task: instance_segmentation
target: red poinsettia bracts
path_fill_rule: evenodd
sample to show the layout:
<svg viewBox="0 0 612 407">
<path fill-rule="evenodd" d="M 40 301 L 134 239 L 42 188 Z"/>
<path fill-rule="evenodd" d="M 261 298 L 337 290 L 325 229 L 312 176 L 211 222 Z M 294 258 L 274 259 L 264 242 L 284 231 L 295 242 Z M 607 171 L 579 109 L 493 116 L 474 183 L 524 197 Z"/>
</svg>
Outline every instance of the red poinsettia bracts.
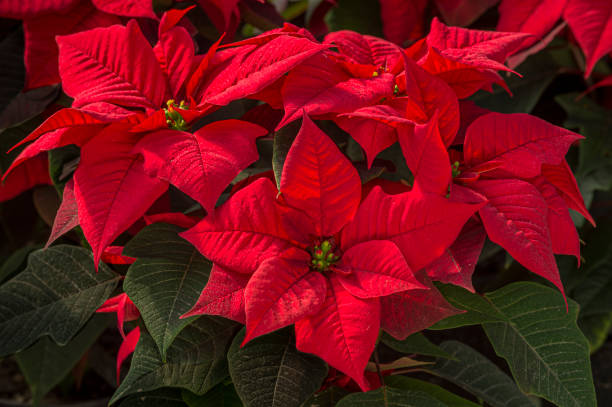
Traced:
<svg viewBox="0 0 612 407">
<path fill-rule="evenodd" d="M 58 52 L 55 37 L 59 35 L 66 35 L 99 27 L 105 27 L 121 23 L 121 17 L 139 17 L 156 19 L 151 0 L 62 0 L 58 1 L 40 0 L 25 0 L 23 1 L 5 1 L 0 4 L 0 16 L 6 18 L 19 19 L 23 20 L 25 43 L 26 89 L 30 89 L 60 82 L 60 78 L 58 70 Z"/>
<path fill-rule="evenodd" d="M 568 1 L 566 0 L 502 0 L 498 9 L 500 16 L 497 27 L 497 31 L 510 32 L 521 32 L 533 34 L 535 37 L 524 45 L 530 45 L 542 38 L 551 31 L 557 22 L 561 17 Z"/>
<path fill-rule="evenodd" d="M 0 182 L 0 202 L 4 202 L 13 198 L 37 185 L 46 185 L 51 184 L 51 180 L 49 176 L 48 165 L 48 160 L 46 156 L 40 156 L 26 163 L 13 171 Z"/>
<path fill-rule="evenodd" d="M 525 33 L 487 31 L 467 29 L 456 27 L 449 27 L 434 18 L 428 36 L 416 43 L 407 50 L 408 55 L 418 63 L 426 71 L 441 78 L 452 87 L 460 99 L 466 98 L 481 89 L 490 91 L 493 83 L 506 86 L 497 71 L 511 71 L 503 63 L 511 55 L 522 48 L 533 36 Z"/>
<path fill-rule="evenodd" d="M 268 178 L 262 177 L 238 191 L 210 217 L 182 234 L 214 263 L 210 279 L 196 305 L 187 315 L 216 314 L 247 323 L 246 341 L 285 326 L 295 324 L 297 349 L 320 356 L 331 365 L 348 374 L 365 390 L 368 386 L 363 372 L 374 347 L 380 326 L 400 339 L 458 311 L 447 303 L 419 270 L 436 258 L 454 241 L 462 226 L 480 205 L 453 203 L 438 195 L 424 192 L 417 188 L 403 194 L 389 195 L 376 186 L 362 201 L 361 182 L 356 170 L 331 140 L 304 114 L 302 127 L 286 158 L 278 190 Z"/>
<path fill-rule="evenodd" d="M 204 55 L 195 57 L 193 42 L 185 29 L 176 25 L 188 10 L 167 12 L 160 21 L 159 42 L 152 49 L 133 20 L 125 27 L 117 25 L 59 38 L 61 75 L 65 92 L 75 99 L 71 108 L 60 110 L 19 144 L 33 141 L 13 163 L 13 168 L 44 151 L 70 144 L 81 146 L 81 160 L 74 176 L 74 195 L 78 210 L 79 223 L 93 249 L 96 263 L 107 245 L 143 215 L 152 204 L 173 184 L 201 204 L 208 212 L 212 211 L 221 192 L 239 172 L 258 158 L 255 139 L 266 134 L 266 130 L 254 124 L 238 120 L 229 120 L 214 122 L 192 133 L 188 131 L 190 124 L 213 109 L 212 103 L 225 104 L 261 91 L 305 59 L 321 51 L 325 47 L 290 29 L 258 37 L 215 55 L 217 43 Z"/>
<path fill-rule="evenodd" d="M 506 86 L 496 71 L 509 69 L 503 63 L 509 55 L 521 48 L 530 35 L 521 33 L 499 33 L 448 27 L 434 19 L 430 34 L 405 52 L 390 42 L 348 31 L 342 31 L 328 34 L 323 42 L 335 45 L 339 52 L 326 51 L 307 61 L 292 71 L 279 87 L 285 115 L 278 128 L 300 116 L 302 109 L 315 117 L 332 119 L 361 145 L 366 154 L 367 161 L 370 166 L 377 154 L 400 139 L 398 128 L 403 128 L 404 139 L 411 139 L 409 128 L 429 122 L 437 112 L 440 135 L 445 146 L 449 146 L 455 138 L 459 125 L 459 106 L 457 98 L 465 98 L 480 89 L 490 89 L 493 82 Z"/>
<path fill-rule="evenodd" d="M 140 337 L 140 327 L 137 326 L 126 335 L 124 331 L 124 323 L 136 320 L 140 317 L 140 313 L 127 294 L 123 293 L 109 299 L 95 312 L 102 313 L 116 313 L 117 317 L 118 329 L 123 339 L 117 355 L 116 366 L 116 371 L 117 385 L 120 381 L 120 369 L 123 362 L 135 349 Z"/>
<path fill-rule="evenodd" d="M 572 174 L 564 160 L 565 155 L 571 145 L 582 137 L 565 129 L 557 127 L 530 115 L 489 113 L 479 117 L 467 128 L 462 157 L 454 151 L 451 156 L 454 161 L 452 168 L 453 180 L 450 190 L 450 200 L 468 203 L 487 202 L 479 211 L 480 220 L 490 239 L 503 247 L 520 263 L 531 271 L 549 280 L 563 292 L 554 254 L 574 255 L 580 261 L 579 238 L 567 208 L 576 210 L 593 222 L 585 207 Z M 483 233 L 480 224 L 471 222 L 465 227 L 456 243 L 458 251 L 452 248 L 427 269 L 432 279 L 456 283 L 470 289 L 469 279 L 482 246 Z M 429 190 L 441 190 L 448 185 L 449 178 L 416 175 L 415 183 L 426 183 Z M 447 158 L 448 154 L 437 149 L 438 161 Z"/>
<path fill-rule="evenodd" d="M 612 3 L 606 0 L 568 0 L 563 15 L 572 31 L 586 58 L 585 77 L 589 76 L 598 60 L 612 51 Z"/>
</svg>

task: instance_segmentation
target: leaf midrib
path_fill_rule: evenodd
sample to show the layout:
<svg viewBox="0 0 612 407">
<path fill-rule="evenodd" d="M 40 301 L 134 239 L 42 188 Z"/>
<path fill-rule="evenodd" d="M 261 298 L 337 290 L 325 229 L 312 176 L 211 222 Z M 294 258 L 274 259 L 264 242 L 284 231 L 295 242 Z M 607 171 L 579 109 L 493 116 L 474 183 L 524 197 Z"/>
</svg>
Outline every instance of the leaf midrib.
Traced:
<svg viewBox="0 0 612 407">
<path fill-rule="evenodd" d="M 574 401 L 574 406 L 580 407 L 580 400 L 576 399 L 570 391 L 565 387 L 565 382 L 561 380 L 554 370 L 551 369 L 548 364 L 532 346 L 522 334 L 519 330 L 514 322 L 513 323 L 509 317 L 507 322 L 501 322 L 511 329 L 518 337 L 522 339 L 528 349 L 535 355 L 538 360 L 557 381 L 557 382 L 561 384 L 561 388 L 569 395 L 570 399 Z M 487 297 L 492 307 L 502 315 L 507 317 L 500 307 L 496 306 L 496 304 Z"/>
</svg>

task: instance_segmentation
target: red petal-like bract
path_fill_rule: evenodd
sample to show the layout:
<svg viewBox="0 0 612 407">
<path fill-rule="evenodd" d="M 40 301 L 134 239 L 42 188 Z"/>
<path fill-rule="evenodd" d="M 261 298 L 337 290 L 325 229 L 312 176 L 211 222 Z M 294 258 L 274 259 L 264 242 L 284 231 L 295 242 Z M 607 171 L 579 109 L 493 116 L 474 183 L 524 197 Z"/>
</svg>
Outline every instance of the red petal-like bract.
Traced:
<svg viewBox="0 0 612 407">
<path fill-rule="evenodd" d="M 78 207 L 74 193 L 74 180 L 70 179 L 65 185 L 63 192 L 62 201 L 55 217 L 50 235 L 46 244 L 45 248 L 47 247 L 57 239 L 74 228 L 78 225 Z"/>
<path fill-rule="evenodd" d="M 73 128 L 63 128 L 44 134 L 33 143 L 26 147 L 14 161 L 5 174 L 5 176 L 22 166 L 22 163 L 37 156 L 42 152 L 44 152 L 71 144 L 81 146 L 94 137 L 101 128 L 101 126 L 88 126 L 83 128 L 79 127 Z"/>
<path fill-rule="evenodd" d="M 458 101 L 451 88 L 442 80 L 428 73 L 414 63 L 411 59 L 404 57 L 405 73 L 405 86 L 407 96 L 416 101 L 429 118 L 433 117 L 437 111 L 438 115 L 437 125 L 439 129 L 442 140 L 445 146 L 449 146 L 456 136 L 459 125 L 460 114 Z"/>
<path fill-rule="evenodd" d="M 81 149 L 81 160 L 74 176 L 75 195 L 78 205 L 79 223 L 88 242 L 92 245 L 96 267 L 103 251 L 116 237 L 144 215 L 145 211 L 167 190 L 168 184 L 163 181 L 153 178 L 146 174 L 137 154 L 131 152 L 136 138 L 124 128 L 109 126 Z"/>
<path fill-rule="evenodd" d="M 7 170 L 0 182 L 0 203 L 11 199 L 31 188 L 38 185 L 46 185 L 52 183 L 49 177 L 48 168 L 48 161 L 46 155 L 42 155 L 36 157 L 28 162 L 11 171 L 9 175 Z"/>
<path fill-rule="evenodd" d="M 111 14 L 129 17 L 140 17 L 156 19 L 157 18 L 153 10 L 153 0 L 91 0 L 95 7 L 102 11 Z"/>
<path fill-rule="evenodd" d="M 10 151 L 28 142 L 34 141 L 21 152 L 4 174 L 4 178 L 17 167 L 27 160 L 37 156 L 39 153 L 61 147 L 70 144 L 81 146 L 97 134 L 102 127 L 102 122 L 91 116 L 76 109 L 67 108 L 59 111 L 50 117 L 31 133 L 17 144 L 8 151 Z"/>
<path fill-rule="evenodd" d="M 233 57 L 224 63 L 221 71 L 216 71 L 204 86 L 207 91 L 202 95 L 195 98 L 216 105 L 225 105 L 234 100 L 252 95 L 262 90 L 308 58 L 328 47 L 314 42 L 309 39 L 292 35 L 280 35 L 260 45 L 245 45 L 237 49 L 227 50 L 234 53 Z"/>
<path fill-rule="evenodd" d="M 131 330 L 125 338 L 120 347 L 118 352 L 116 364 L 117 385 L 120 381 L 120 372 L 121 366 L 123 362 L 136 348 L 138 341 L 140 337 L 140 327 L 136 326 L 133 330 Z"/>
<path fill-rule="evenodd" d="M 338 274 L 338 280 L 346 290 L 354 296 L 360 298 L 377 298 L 408 290 L 427 289 L 415 277 L 398 247 L 393 242 L 382 240 L 378 241 L 374 240 L 358 244 L 348 249 L 343 255 L 340 263 L 337 267 L 341 270 Z"/>
<path fill-rule="evenodd" d="M 380 302 L 379 298 L 369 299 L 359 299 L 350 294 L 333 275 L 329 280 L 326 299 L 319 312 L 296 323 L 295 328 L 297 349 L 303 352 L 313 353 L 322 358 L 332 366 L 344 372 L 356 381 L 364 391 L 368 390 L 368 383 L 364 376 L 364 371 L 371 354 L 374 349 L 379 330 L 380 310 Z"/>
<path fill-rule="evenodd" d="M 468 219 L 482 205 L 471 205 L 453 202 L 434 194 L 425 194 L 417 188 L 405 193 L 394 195 L 388 195 L 379 187 L 375 187 L 368 195 L 359 208 L 355 217 L 342 231 L 341 243 L 343 248 L 348 248 L 362 242 L 373 240 L 391 240 L 400 248 L 412 270 L 419 270 L 441 255 L 445 249 L 451 245 Z"/>
<path fill-rule="evenodd" d="M 302 126 L 286 157 L 280 182 L 280 192 L 288 205 L 303 211 L 316 222 L 316 231 L 318 236 L 331 236 L 340 231 L 343 226 L 351 220 L 357 210 L 361 197 L 361 180 L 356 170 L 328 136 L 317 127 L 308 116 L 304 114 Z"/>
<path fill-rule="evenodd" d="M 248 275 L 230 271 L 225 269 L 214 263 L 207 283 L 196 303 L 190 310 L 180 318 L 185 318 L 190 316 L 206 314 L 209 315 L 218 315 L 245 324 L 246 320 L 244 300 L 244 294 L 245 288 L 249 279 Z"/>
<path fill-rule="evenodd" d="M 482 208 L 479 212 L 488 236 L 494 242 L 505 248 L 512 257 L 528 269 L 552 282 L 562 293 L 564 292 L 553 253 L 550 232 L 548 228 L 548 205 L 536 187 L 527 182 L 515 179 L 477 181 L 472 187 L 488 199 L 488 204 Z"/>
<path fill-rule="evenodd" d="M 380 0 L 381 13 L 381 17 L 383 24 L 383 31 L 385 38 L 394 43 L 401 45 L 408 40 L 418 38 L 423 34 L 423 20 L 425 9 L 427 5 L 427 0 L 414 0 L 410 1 L 400 0 Z"/>
<path fill-rule="evenodd" d="M 78 107 L 97 102 L 105 102 L 126 107 L 157 109 L 163 105 L 167 97 L 166 81 L 150 45 L 141 32 L 135 20 L 131 20 L 126 27 L 118 26 L 96 29 L 68 36 L 58 37 L 57 41 L 60 49 L 59 68 L 64 92 L 74 98 L 73 107 Z"/>
<path fill-rule="evenodd" d="M 104 263 L 111 264 L 120 265 L 133 264 L 137 259 L 129 256 L 126 256 L 122 254 L 124 247 L 122 246 L 108 246 L 102 254 L 101 259 Z"/>
<path fill-rule="evenodd" d="M 32 18 L 44 14 L 63 12 L 71 8 L 81 0 L 56 0 L 52 1 L 46 0 L 33 0 L 21 1 L 3 0 L 0 4 L 0 17 L 4 18 L 19 19 Z"/>
<path fill-rule="evenodd" d="M 438 76 L 446 81 L 455 91 L 459 98 L 466 98 L 480 89 L 491 90 L 491 83 L 497 83 L 505 87 L 504 82 L 495 71 L 500 70 L 510 71 L 503 63 L 510 55 L 522 48 L 532 35 L 521 33 L 507 33 L 466 29 L 446 26 L 434 18 L 431 26 L 431 30 L 425 41 L 416 42 L 408 51 L 409 55 L 418 60 L 419 65 L 429 72 Z"/>
<path fill-rule="evenodd" d="M 343 30 L 330 33 L 324 38 L 324 43 L 333 44 L 339 49 L 337 50 L 350 61 L 357 64 L 369 65 L 391 69 L 394 67 L 401 56 L 401 49 L 394 44 L 376 37 L 366 35 L 362 35 L 356 32 L 347 30 Z"/>
<path fill-rule="evenodd" d="M 180 92 L 183 85 L 190 73 L 195 50 L 192 38 L 185 28 L 175 26 L 189 9 L 184 10 L 171 10 L 163 15 L 159 27 L 158 42 L 153 49 L 162 71 L 166 77 L 170 93 L 174 98 L 179 98 Z"/>
<path fill-rule="evenodd" d="M 413 127 L 413 122 L 403 117 L 403 111 L 394 105 L 396 101 L 401 98 L 392 99 L 389 104 L 369 106 L 357 110 L 353 112 L 339 115 L 334 120 L 338 126 L 351 135 L 352 138 L 359 143 L 365 153 L 369 168 L 378 154 L 398 141 L 398 136 L 396 127 L 402 125 L 409 128 Z"/>
<path fill-rule="evenodd" d="M 542 165 L 542 174 L 546 179 L 549 182 L 555 186 L 569 208 L 578 212 L 594 226 L 595 226 L 595 221 L 589 213 L 586 207 L 583 199 L 573 174 L 566 161 L 565 160 L 559 165 Z"/>
<path fill-rule="evenodd" d="M 438 51 L 444 57 L 459 63 L 470 65 L 482 69 L 509 70 L 503 63 L 507 57 L 522 47 L 530 35 L 522 33 L 512 33 L 467 29 L 446 26 L 434 18 L 431 26 L 431 30 L 427 37 L 427 44 Z"/>
<path fill-rule="evenodd" d="M 281 215 L 283 210 L 276 201 L 277 190 L 274 184 L 267 178 L 261 178 L 237 192 L 224 204 L 215 211 L 214 217 L 208 216 L 193 228 L 180 235 L 191 243 L 206 257 L 223 267 L 243 273 L 253 273 L 261 263 L 268 258 L 273 257 L 296 245 L 295 236 L 289 235 Z M 304 244 L 310 243 L 306 240 Z"/>
<path fill-rule="evenodd" d="M 521 32 L 533 34 L 538 38 L 543 38 L 554 26 L 556 22 L 560 19 L 568 0 L 502 0 L 498 9 L 500 16 L 497 27 L 497 31 L 514 32 Z M 529 42 L 531 43 L 535 42 L 536 38 Z"/>
<path fill-rule="evenodd" d="M 10 151 L 21 145 L 35 140 L 44 134 L 54 130 L 69 127 L 85 126 L 102 123 L 101 121 L 88 114 L 84 113 L 79 110 L 70 108 L 66 108 L 57 112 L 47 119 L 37 128 L 31 133 L 17 144 L 12 147 Z"/>
<path fill-rule="evenodd" d="M 490 113 L 477 118 L 468 129 L 465 138 L 464 151 L 465 163 L 469 166 L 474 166 L 489 161 L 496 161 L 501 164 L 497 169 L 521 178 L 531 178 L 539 175 L 543 164 L 557 165 L 561 163 L 571 144 L 583 137 L 563 128 L 555 126 L 537 117 L 526 114 L 512 114 Z"/>
<path fill-rule="evenodd" d="M 143 168 L 151 175 L 169 182 L 200 203 L 210 214 L 213 210 L 216 202 L 223 191 L 239 172 L 255 161 L 259 157 L 255 143 L 256 138 L 268 134 L 266 130 L 254 124 L 238 120 L 225 120 L 212 123 L 192 133 L 173 130 L 163 130 L 148 134 L 134 147 L 134 152 L 142 154 L 144 158 Z"/>
<path fill-rule="evenodd" d="M 59 35 L 65 35 L 88 30 L 98 27 L 105 27 L 120 23 L 120 19 L 115 16 L 102 12 L 93 7 L 88 1 L 83 1 L 72 8 L 62 13 L 49 13 L 26 19 L 23 24 L 25 41 L 24 59 L 26 68 L 26 80 L 25 89 L 30 89 L 60 82 L 58 67 L 58 49 L 55 38 Z M 55 2 L 47 0 L 50 4 Z"/>
<path fill-rule="evenodd" d="M 398 137 L 405 160 L 414 177 L 414 185 L 423 191 L 441 195 L 446 195 L 451 178 L 451 170 L 450 163 L 447 151 L 442 141 L 438 128 L 438 115 L 436 114 L 429 122 L 423 125 L 417 125 L 412 129 L 406 130 L 405 126 L 398 129 Z"/>
<path fill-rule="evenodd" d="M 316 314 L 324 303 L 327 293 L 327 285 L 325 277 L 321 274 L 310 270 L 310 255 L 306 251 L 298 249 L 290 249 L 280 257 L 273 257 L 263 262 L 250 279 L 244 293 L 247 331 L 243 344 L 256 337 L 290 325 L 310 315 Z"/>
<path fill-rule="evenodd" d="M 385 72 L 375 77 L 361 78 L 353 77 L 329 57 L 324 55 L 319 55 L 306 61 L 290 72 L 285 81 L 282 91 L 285 115 L 278 128 L 300 117 L 304 111 L 311 116 L 321 115 L 328 113 L 346 113 L 374 103 L 387 96 L 393 95 L 394 75 Z M 372 67 L 371 75 L 376 68 Z"/>
<path fill-rule="evenodd" d="M 471 218 L 461 231 L 456 241 L 438 258 L 425 269 L 429 278 L 436 281 L 458 285 L 472 292 L 475 292 L 472 283 L 472 276 L 486 239 L 486 234 L 481 223 Z"/>
<path fill-rule="evenodd" d="M 537 177 L 532 183 L 537 187 L 548 206 L 548 225 L 551 237 L 552 251 L 557 254 L 571 255 L 575 257 L 580 265 L 580 241 L 577 231 L 566 204 L 557 192 L 554 186 L 548 182 L 542 177 Z"/>
<path fill-rule="evenodd" d="M 592 71 L 597 61 L 612 50 L 612 3 L 608 0 L 568 0 L 564 13 L 564 17 L 571 29 L 586 57 L 585 77 L 588 77 Z"/>
<path fill-rule="evenodd" d="M 126 293 L 123 293 L 106 300 L 96 311 L 98 313 L 117 313 L 117 326 L 119 331 L 124 339 L 126 338 L 124 331 L 124 322 L 136 320 L 141 316 L 139 311 Z"/>
<path fill-rule="evenodd" d="M 433 285 L 428 281 L 426 277 L 421 277 L 422 282 L 430 289 L 398 293 L 381 298 L 381 327 L 387 332 L 397 339 L 402 340 L 412 334 L 427 328 L 437 322 L 445 318 L 463 312 L 450 305 Z"/>
<path fill-rule="evenodd" d="M 612 75 L 610 75 L 588 88 L 589 89 L 585 92 L 589 93 L 598 88 L 603 87 L 607 87 L 612 86 Z"/>
</svg>

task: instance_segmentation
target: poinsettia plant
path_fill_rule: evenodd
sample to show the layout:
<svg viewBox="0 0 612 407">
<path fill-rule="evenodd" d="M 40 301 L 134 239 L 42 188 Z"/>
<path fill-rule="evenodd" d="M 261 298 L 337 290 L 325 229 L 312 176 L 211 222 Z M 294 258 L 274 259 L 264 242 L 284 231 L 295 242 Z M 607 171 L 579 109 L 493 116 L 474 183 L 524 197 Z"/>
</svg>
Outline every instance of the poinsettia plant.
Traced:
<svg viewBox="0 0 612 407">
<path fill-rule="evenodd" d="M 594 406 L 606 398 L 595 391 L 590 355 L 606 345 L 612 317 L 607 290 L 610 286 L 607 190 L 612 189 L 607 92 L 610 14 L 607 2 L 577 0 L 501 2 L 368 0 L 357 4 L 347 1 L 38 1 L 0 3 L 0 16 L 12 19 L 0 49 L 12 61 L 0 113 L 6 157 L 2 158 L 1 216 L 7 241 L 0 273 L 0 356 L 11 356 L 26 379 L 34 405 L 56 387 L 97 386 L 112 405 L 380 406 L 521 405 Z M 14 213 L 25 219 L 15 234 Z"/>
</svg>

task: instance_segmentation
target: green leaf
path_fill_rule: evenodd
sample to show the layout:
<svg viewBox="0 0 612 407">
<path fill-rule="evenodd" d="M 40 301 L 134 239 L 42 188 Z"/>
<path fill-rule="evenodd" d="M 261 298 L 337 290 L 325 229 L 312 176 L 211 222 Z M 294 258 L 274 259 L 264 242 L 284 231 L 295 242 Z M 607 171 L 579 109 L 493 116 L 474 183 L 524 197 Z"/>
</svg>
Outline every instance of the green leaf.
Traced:
<svg viewBox="0 0 612 407">
<path fill-rule="evenodd" d="M 504 113 L 529 113 L 531 112 L 546 89 L 556 77 L 559 71 L 559 67 L 547 52 L 543 52 L 531 56 L 515 70 L 523 76 L 511 74 L 504 79 L 509 88 L 512 93 L 511 97 L 505 89 L 499 86 L 495 87 L 492 93 L 481 91 L 474 95 L 472 99 L 478 106 L 494 111 Z"/>
<path fill-rule="evenodd" d="M 406 390 L 417 391 L 421 391 L 442 402 L 449 407 L 480 407 L 480 405 L 472 402 L 449 391 L 437 385 L 427 382 L 403 376 L 393 375 L 384 378 L 385 384 L 391 387 Z"/>
<path fill-rule="evenodd" d="M 588 230 L 584 237 L 589 243 L 581 248 L 581 255 L 585 259 L 580 269 L 576 268 L 576 262 L 573 258 L 564 256 L 558 259 L 559 267 L 564 287 L 571 298 L 576 300 L 580 305 L 581 313 L 585 312 L 586 305 L 594 298 L 593 294 L 596 291 L 591 291 L 592 286 L 589 281 L 591 278 L 591 273 L 601 275 L 592 278 L 600 280 L 609 268 L 608 264 L 612 263 L 612 242 L 609 238 L 612 234 L 612 219 L 599 217 L 596 229 Z M 590 306 L 591 310 L 596 312 L 596 308 Z M 582 293 L 583 289 L 588 292 Z"/>
<path fill-rule="evenodd" d="M 220 383 L 205 394 L 200 396 L 194 394 L 183 389 L 182 397 L 189 407 L 242 407 L 243 405 L 232 383 Z"/>
<path fill-rule="evenodd" d="M 14 127 L 19 125 L 42 113 L 49 104 L 58 97 L 60 90 L 59 85 L 52 85 L 38 88 L 19 93 L 13 98 L 7 106 L 0 114 L 0 128 Z"/>
<path fill-rule="evenodd" d="M 56 189 L 59 193 L 63 193 L 63 189 L 77 167 L 80 160 L 80 149 L 74 145 L 69 145 L 51 150 L 48 153 L 50 177 Z"/>
<path fill-rule="evenodd" d="M 415 354 L 446 358 L 451 358 L 453 357 L 438 346 L 429 341 L 423 334 L 419 333 L 414 334 L 401 341 L 394 338 L 385 332 L 381 339 L 384 344 L 396 351 L 407 354 Z"/>
<path fill-rule="evenodd" d="M 198 394 L 203 394 L 223 380 L 227 375 L 226 351 L 238 325 L 231 321 L 216 317 L 202 316 L 182 330 L 168 350 L 166 362 L 162 361 L 155 343 L 149 334 L 143 329 L 133 356 L 129 372 L 111 399 L 110 404 L 129 395 L 155 390 L 166 386 L 183 388 Z"/>
<path fill-rule="evenodd" d="M 578 325 L 589 342 L 590 352 L 591 354 L 595 352 L 605 343 L 612 328 L 612 312 L 608 312 L 609 313 L 594 314 L 582 317 L 581 315 L 578 320 Z"/>
<path fill-rule="evenodd" d="M 244 328 L 235 338 L 228 353 L 229 371 L 237 392 L 245 405 L 249 407 L 283 407 L 300 406 L 318 390 L 327 374 L 327 366 L 322 360 L 314 356 L 297 351 L 290 330 L 285 329 L 254 339 L 243 347 L 240 346 L 245 336 Z"/>
<path fill-rule="evenodd" d="M 561 293 L 554 289 L 535 283 L 520 282 L 511 284 L 486 295 L 493 305 L 508 318 L 508 323 L 488 323 L 483 325 L 496 353 L 506 359 L 514 377 L 524 392 L 542 397 L 562 407 L 569 406 L 581 407 L 596 406 L 595 393 L 589 358 L 589 344 L 576 323 L 579 308 L 574 301 L 568 300 L 570 311 L 566 312 Z"/>
<path fill-rule="evenodd" d="M 483 297 L 465 292 L 460 289 L 443 286 L 441 290 L 453 305 L 459 308 L 468 309 L 467 313 L 440 322 L 435 328 L 460 326 L 458 322 L 466 324 L 481 322 L 498 355 L 504 357 L 508 362 L 515 378 L 524 392 L 545 398 L 562 406 L 587 406 L 594 405 L 594 393 L 589 360 L 588 343 L 580 331 L 576 323 L 578 307 L 571 299 L 569 313 L 566 312 L 561 294 L 557 291 L 542 285 L 528 282 L 520 282 L 511 284 Z M 499 321 L 486 321 L 494 315 Z M 541 372 L 534 376 L 533 371 Z"/>
<path fill-rule="evenodd" d="M 9 153 L 5 153 L 12 147 L 23 139 L 37 127 L 42 123 L 42 119 L 40 117 L 36 117 L 21 125 L 4 129 L 0 129 L 0 150 L 3 152 L 0 155 L 0 173 L 6 170 L 25 147 L 19 147 Z"/>
<path fill-rule="evenodd" d="M 382 22 L 380 16 L 380 6 L 378 0 L 362 0 L 358 2 L 351 0 L 337 0 L 337 6 L 328 13 L 326 21 L 330 27 L 330 31 L 347 30 L 352 30 L 360 33 L 379 37 L 383 37 L 382 28 Z"/>
<path fill-rule="evenodd" d="M 136 395 L 138 396 L 130 396 L 123 400 L 119 405 L 119 407 L 186 407 L 187 405 L 184 401 L 181 394 L 181 390 L 170 388 L 162 388 L 152 392 Z"/>
<path fill-rule="evenodd" d="M 173 340 L 184 327 L 193 322 L 196 317 L 181 319 L 180 317 L 195 304 L 208 279 L 212 264 L 199 253 L 195 247 L 178 235 L 182 229 L 173 225 L 158 223 L 146 227 L 126 245 L 123 254 L 139 258 L 129 267 L 122 287 L 139 310 L 147 329 L 157 345 L 163 360 Z"/>
<path fill-rule="evenodd" d="M 514 377 L 524 392 L 542 397 L 561 407 L 571 406 L 580 407 L 596 406 L 595 394 L 589 357 L 589 344 L 577 325 L 578 305 L 573 301 L 568 299 L 569 311 L 565 308 L 562 295 L 556 290 L 539 284 L 527 282 L 517 282 L 486 295 L 496 309 L 507 318 L 508 323 L 487 323 L 483 326 L 497 354 L 507 360 Z"/>
<path fill-rule="evenodd" d="M 376 390 L 363 393 L 353 393 L 343 398 L 337 405 L 337 407 L 447 407 L 445 404 L 423 392 L 402 390 L 386 386 L 384 386 Z"/>
<path fill-rule="evenodd" d="M 64 346 L 89 319 L 94 312 L 110 295 L 121 278 L 101 263 L 98 273 L 95 271 L 91 253 L 83 248 L 72 246 L 60 245 L 43 250 L 38 250 L 30 254 L 27 268 L 15 277 L 0 286 L 0 356 L 10 354 L 25 348 L 44 335 L 48 335 L 57 343 Z"/>
<path fill-rule="evenodd" d="M 608 312 L 612 312 L 612 297 L 609 292 L 612 292 L 612 258 L 607 257 L 583 270 L 584 273 L 588 273 L 588 278 L 586 278 L 577 286 L 572 291 L 573 297 L 580 305 L 580 317 Z"/>
<path fill-rule="evenodd" d="M 612 117 L 609 111 L 587 97 L 579 99 L 579 93 L 571 93 L 557 96 L 554 100 L 563 107 L 568 116 L 564 126 L 570 128 L 577 129 L 586 138 L 580 142 L 579 163 L 576 173 L 576 177 L 587 208 L 591 205 L 595 190 L 610 190 L 612 186 L 612 161 L 609 157 L 612 153 L 612 137 L 610 137 L 610 128 L 612 128 Z M 579 225 L 584 221 L 580 218 Z"/>
<path fill-rule="evenodd" d="M 453 355 L 456 360 L 439 359 L 435 365 L 426 369 L 432 373 L 454 383 L 478 397 L 494 407 L 517 407 L 534 406 L 527 396 L 521 392 L 512 379 L 498 368 L 495 364 L 475 350 L 465 344 L 455 341 L 447 341 L 440 344 L 441 348 Z"/>
<path fill-rule="evenodd" d="M 295 121 L 281 129 L 274 134 L 272 161 L 272 166 L 276 181 L 277 189 L 280 190 L 280 183 L 285 160 L 291 146 L 300 128 L 301 121 Z"/>
<path fill-rule="evenodd" d="M 25 263 L 29 254 L 33 251 L 41 248 L 41 245 L 29 245 L 19 249 L 11 254 L 4 262 L 0 268 L 0 283 L 4 282 L 5 280 L 14 276 L 25 267 Z"/>
<path fill-rule="evenodd" d="M 450 329 L 465 326 L 481 324 L 487 322 L 505 321 L 505 317 L 499 313 L 496 309 L 494 309 L 486 298 L 479 294 L 472 293 L 465 289 L 454 285 L 446 284 L 441 284 L 436 286 L 447 300 L 454 306 L 467 312 L 449 317 L 439 322 L 428 328 L 434 330 Z"/>
<path fill-rule="evenodd" d="M 57 345 L 47 337 L 43 337 L 31 347 L 16 354 L 16 360 L 30 387 L 33 403 L 37 404 L 49 391 L 62 381 L 111 322 L 113 318 L 108 315 L 95 315 L 75 337 L 64 346 Z"/>
<path fill-rule="evenodd" d="M 349 391 L 343 388 L 335 386 L 332 386 L 321 392 L 312 397 L 305 404 L 304 402 L 304 407 L 335 407 L 338 402 L 344 397 L 350 393 Z"/>
</svg>

